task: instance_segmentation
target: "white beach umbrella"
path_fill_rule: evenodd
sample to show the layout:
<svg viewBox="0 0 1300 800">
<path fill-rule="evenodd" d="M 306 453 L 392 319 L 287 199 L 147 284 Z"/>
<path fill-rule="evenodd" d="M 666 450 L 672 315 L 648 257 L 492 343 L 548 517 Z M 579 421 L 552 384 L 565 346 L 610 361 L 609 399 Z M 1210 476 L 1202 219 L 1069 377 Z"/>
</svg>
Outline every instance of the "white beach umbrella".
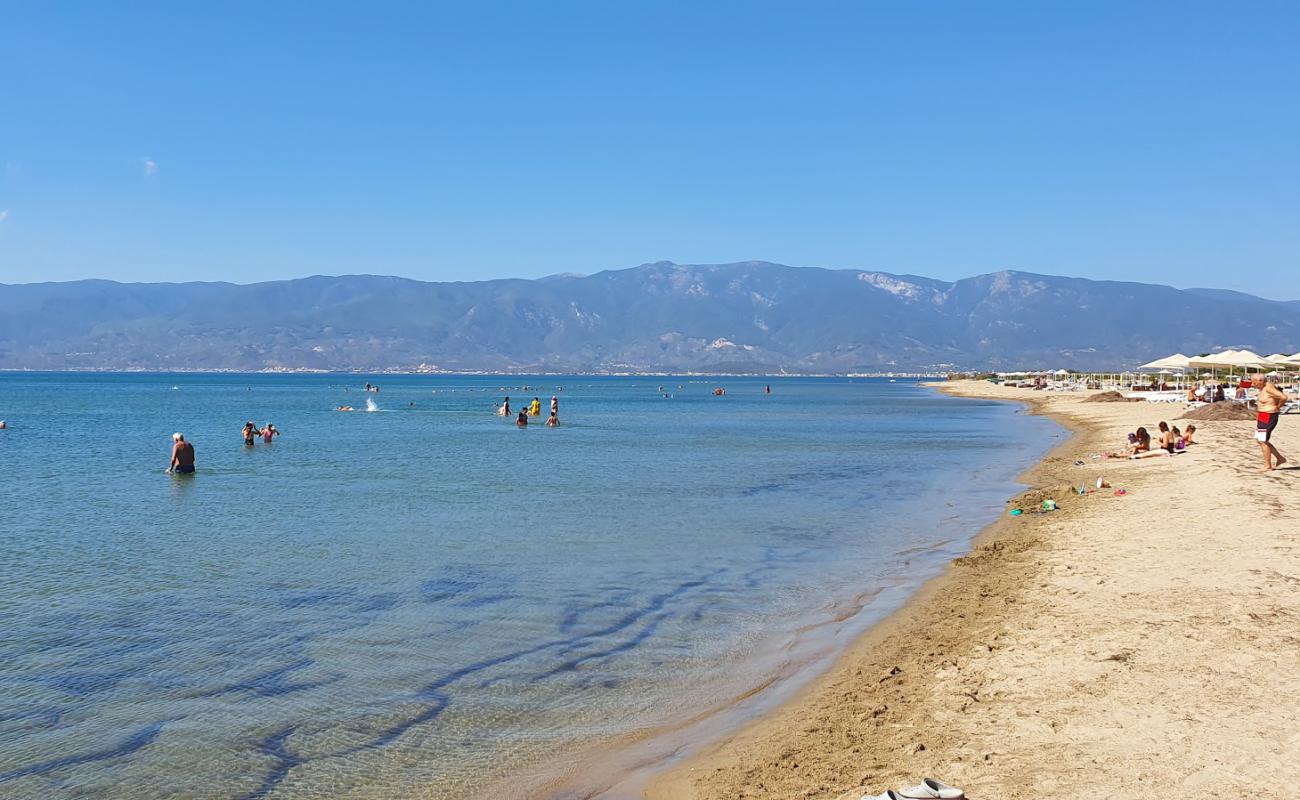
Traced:
<svg viewBox="0 0 1300 800">
<path fill-rule="evenodd" d="M 1188 367 L 1191 361 L 1188 357 L 1180 353 L 1177 353 L 1170 356 L 1153 361 L 1143 365 L 1137 369 L 1184 369 Z"/>
</svg>

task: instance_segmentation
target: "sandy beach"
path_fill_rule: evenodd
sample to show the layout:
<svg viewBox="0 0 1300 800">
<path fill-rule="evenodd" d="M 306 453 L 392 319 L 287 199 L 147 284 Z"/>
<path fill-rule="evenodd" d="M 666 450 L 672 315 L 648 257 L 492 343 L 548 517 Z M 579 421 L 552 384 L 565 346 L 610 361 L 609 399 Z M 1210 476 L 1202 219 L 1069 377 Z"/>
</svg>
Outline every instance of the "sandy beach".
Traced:
<svg viewBox="0 0 1300 800">
<path fill-rule="evenodd" d="M 1295 463 L 1264 476 L 1251 422 L 1198 422 L 1198 444 L 1178 456 L 1129 461 L 1091 457 L 1120 447 L 1128 431 L 1181 415 L 1182 405 L 1082 402 L 1087 394 L 1053 394 L 964 381 L 942 387 L 953 394 L 1018 400 L 1070 427 L 1076 434 L 1021 478 L 1032 488 L 1020 500 L 1027 506 L 1049 495 L 1060 500 L 1057 512 L 1003 517 L 912 602 L 851 647 L 832 668 L 787 704 L 660 775 L 645 793 L 652 800 L 733 800 L 737 798 L 856 798 L 934 777 L 962 787 L 977 800 L 1016 800 L 1024 798 L 1293 797 L 1300 780 L 1300 517 L 1295 503 L 1300 477 Z M 1273 441 L 1300 463 L 1300 416 L 1283 419 Z M 1079 497 L 1069 489 L 1100 477 L 1113 488 Z"/>
</svg>

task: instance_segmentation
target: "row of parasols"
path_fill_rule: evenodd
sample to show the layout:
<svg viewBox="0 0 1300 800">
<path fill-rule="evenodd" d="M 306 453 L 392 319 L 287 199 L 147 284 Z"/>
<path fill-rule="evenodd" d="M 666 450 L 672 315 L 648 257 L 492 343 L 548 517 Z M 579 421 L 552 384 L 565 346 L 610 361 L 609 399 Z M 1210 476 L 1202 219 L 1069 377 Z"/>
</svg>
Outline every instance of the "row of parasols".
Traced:
<svg viewBox="0 0 1300 800">
<path fill-rule="evenodd" d="M 1191 370 L 1231 370 L 1235 369 L 1265 371 L 1300 371 L 1300 353 L 1292 355 L 1278 354 L 1263 356 L 1248 350 L 1227 350 L 1222 352 L 1203 356 L 1187 356 L 1180 353 L 1150 362 L 1138 368 L 1144 370 L 1155 370 L 1173 373 Z"/>
</svg>

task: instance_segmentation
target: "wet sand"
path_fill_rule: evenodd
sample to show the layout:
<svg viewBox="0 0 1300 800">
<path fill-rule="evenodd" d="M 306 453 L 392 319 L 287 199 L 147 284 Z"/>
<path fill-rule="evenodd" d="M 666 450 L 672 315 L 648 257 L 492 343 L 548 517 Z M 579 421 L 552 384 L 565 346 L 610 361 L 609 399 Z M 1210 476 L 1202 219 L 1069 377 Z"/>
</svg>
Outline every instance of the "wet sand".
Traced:
<svg viewBox="0 0 1300 800">
<path fill-rule="evenodd" d="M 1251 422 L 1198 423 L 1198 443 L 1185 454 L 1134 461 L 1090 458 L 1122 444 L 1127 431 L 1181 415 L 1182 405 L 1082 403 L 1085 394 L 1051 394 L 965 381 L 943 387 L 954 394 L 1025 401 L 1072 429 L 1075 435 L 1023 476 L 1027 501 L 1058 497 L 1060 511 L 1005 518 L 982 532 L 971 552 L 926 586 L 911 603 L 854 644 L 827 673 L 783 706 L 658 775 L 643 795 L 651 800 L 850 798 L 908 785 L 927 775 L 961 786 L 976 800 L 1015 800 L 1032 797 L 1120 798 L 1153 796 L 1291 798 L 1300 778 L 1300 469 L 1293 465 L 1264 476 Z M 1273 440 L 1300 463 L 1299 415 L 1284 418 Z M 1102 476 L 1115 488 L 1078 497 L 1069 488 Z"/>
</svg>

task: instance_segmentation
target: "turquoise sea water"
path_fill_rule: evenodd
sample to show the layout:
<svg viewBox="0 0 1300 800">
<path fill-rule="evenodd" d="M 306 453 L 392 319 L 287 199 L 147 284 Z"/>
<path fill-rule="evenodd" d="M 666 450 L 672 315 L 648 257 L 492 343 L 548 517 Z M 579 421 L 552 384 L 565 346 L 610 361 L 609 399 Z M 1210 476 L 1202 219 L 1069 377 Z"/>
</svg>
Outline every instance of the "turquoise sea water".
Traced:
<svg viewBox="0 0 1300 800">
<path fill-rule="evenodd" d="M 910 383 L 879 380 L 279 375 L 0 375 L 0 475 L 0 796 L 22 798 L 469 798 L 503 777 L 521 788 L 582 747 L 686 719 L 789 670 L 793 652 L 828 652 L 892 608 L 1000 512 L 1016 474 L 1044 452 L 1060 429 L 1009 405 L 948 398 Z M 558 393 L 563 427 L 521 429 L 492 413 L 504 393 L 514 405 Z M 173 430 L 195 443 L 199 470 L 193 477 L 163 474 Z M 243 446 L 239 431 L 245 421 L 274 422 L 284 435 L 270 445 Z M 380 384 L 376 412 L 335 413 L 341 402 L 365 408 L 365 380 Z"/>
</svg>

